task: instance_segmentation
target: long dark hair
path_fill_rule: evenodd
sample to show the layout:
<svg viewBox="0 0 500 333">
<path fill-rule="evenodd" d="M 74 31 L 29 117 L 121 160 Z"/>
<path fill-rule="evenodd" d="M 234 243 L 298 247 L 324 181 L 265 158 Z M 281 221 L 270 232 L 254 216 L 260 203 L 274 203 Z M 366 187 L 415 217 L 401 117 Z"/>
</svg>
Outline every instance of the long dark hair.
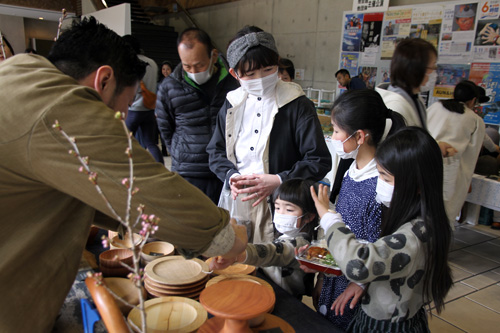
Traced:
<svg viewBox="0 0 500 333">
<path fill-rule="evenodd" d="M 304 215 L 309 214 L 313 214 L 314 218 L 303 227 L 302 231 L 308 234 L 313 240 L 317 235 L 315 228 L 318 224 L 318 215 L 314 201 L 310 193 L 310 187 L 314 186 L 317 191 L 317 184 L 315 181 L 308 179 L 293 178 L 285 181 L 273 192 L 273 204 L 278 198 L 280 199 L 294 204 L 301 208 Z"/>
<path fill-rule="evenodd" d="M 463 80 L 455 86 L 454 93 L 454 98 L 452 99 L 443 100 L 441 103 L 447 110 L 461 114 L 465 113 L 465 107 L 464 103 L 470 101 L 475 98 L 479 100 L 479 90 L 477 86 L 474 82 L 467 80 Z"/>
<path fill-rule="evenodd" d="M 381 140 L 384 133 L 387 118 L 392 119 L 392 126 L 389 132 L 391 134 L 405 126 L 404 118 L 399 114 L 388 109 L 384 103 L 380 95 L 376 91 L 367 89 L 361 90 L 351 90 L 343 93 L 339 98 L 335 100 L 332 110 L 332 119 L 341 129 L 349 134 L 349 135 L 357 130 L 364 130 L 370 133 L 367 143 L 376 147 Z"/>
<path fill-rule="evenodd" d="M 378 148 L 375 157 L 378 165 L 394 176 L 394 191 L 390 206 L 382 221 L 380 237 L 387 236 L 393 233 L 404 224 L 416 218 L 422 219 L 427 232 L 425 258 L 424 295 L 431 297 L 435 304 L 438 314 L 444 307 L 444 298 L 452 285 L 451 273 L 448 264 L 448 254 L 451 238 L 451 228 L 445 211 L 443 197 L 443 165 L 441 152 L 437 143 L 425 130 L 415 127 L 408 127 L 387 138 Z"/>
<path fill-rule="evenodd" d="M 279 56 L 277 53 L 270 49 L 261 45 L 257 45 L 248 49 L 244 56 L 239 60 L 234 69 L 236 71 L 240 73 L 241 77 L 245 76 L 247 72 L 270 66 L 275 66 L 279 65 Z M 260 28 L 255 26 L 246 26 L 236 33 L 236 34 L 228 44 L 228 46 L 234 41 L 239 38 L 251 33 L 260 32 L 264 31 Z"/>
<path fill-rule="evenodd" d="M 408 38 L 399 42 L 396 47 L 392 57 L 390 70 L 391 85 L 399 87 L 406 91 L 410 96 L 414 95 L 413 89 L 419 87 L 423 81 L 426 74 L 428 65 L 432 54 L 437 57 L 437 52 L 434 46 L 427 41 L 419 38 Z"/>
</svg>

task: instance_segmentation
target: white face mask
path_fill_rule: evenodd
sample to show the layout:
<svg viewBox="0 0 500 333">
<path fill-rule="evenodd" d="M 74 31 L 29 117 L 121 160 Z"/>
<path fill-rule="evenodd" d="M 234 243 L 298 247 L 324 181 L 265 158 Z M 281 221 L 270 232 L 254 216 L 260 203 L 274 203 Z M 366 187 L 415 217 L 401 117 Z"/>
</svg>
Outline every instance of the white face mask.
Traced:
<svg viewBox="0 0 500 333">
<path fill-rule="evenodd" d="M 278 74 L 278 70 L 276 72 L 263 78 L 260 78 L 248 80 L 244 80 L 240 79 L 239 82 L 243 90 L 254 96 L 262 96 L 267 95 L 272 92 L 273 92 L 279 79 Z"/>
<path fill-rule="evenodd" d="M 424 92 L 431 91 L 436 81 L 437 77 L 437 73 L 438 72 L 434 71 L 430 74 L 425 74 L 428 75 L 428 79 L 425 85 L 420 86 L 420 92 Z"/>
<path fill-rule="evenodd" d="M 201 85 L 205 83 L 211 78 L 212 74 L 212 70 L 213 66 L 212 61 L 213 53 L 212 51 L 210 58 L 210 64 L 207 69 L 206 71 L 195 73 L 186 72 L 189 78 L 199 85 Z"/>
<path fill-rule="evenodd" d="M 386 206 L 386 207 L 390 207 L 390 203 L 392 199 L 394 189 L 394 185 L 392 185 L 384 181 L 379 177 L 377 180 L 376 191 L 376 201 Z"/>
<path fill-rule="evenodd" d="M 279 232 L 289 237 L 297 237 L 300 232 L 301 228 L 297 228 L 297 220 L 303 216 L 297 216 L 275 213 L 273 221 L 278 232 Z"/>
<path fill-rule="evenodd" d="M 344 143 L 350 139 L 355 133 L 356 135 L 356 131 L 343 141 L 337 140 L 332 140 L 332 143 L 338 156 L 342 159 L 348 159 L 350 158 L 355 159 L 357 156 L 359 149 L 360 145 L 358 144 L 357 148 L 349 153 L 345 152 L 344 147 Z M 366 137 L 370 134 L 366 134 L 365 137 Z"/>
</svg>

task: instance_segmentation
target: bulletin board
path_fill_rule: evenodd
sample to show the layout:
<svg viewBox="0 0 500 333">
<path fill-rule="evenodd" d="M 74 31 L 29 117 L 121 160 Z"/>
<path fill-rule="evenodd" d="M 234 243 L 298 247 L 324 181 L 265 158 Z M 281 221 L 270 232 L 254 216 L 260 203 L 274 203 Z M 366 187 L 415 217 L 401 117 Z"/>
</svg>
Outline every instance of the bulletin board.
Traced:
<svg viewBox="0 0 500 333">
<path fill-rule="evenodd" d="M 390 82 L 390 61 L 396 45 L 401 40 L 407 38 L 422 38 L 433 44 L 438 52 L 437 79 L 434 87 L 428 95 L 423 97 L 428 100 L 429 105 L 436 100 L 453 97 L 454 86 L 463 79 L 468 79 L 485 88 L 487 94 L 491 99 L 487 107 L 490 115 L 500 110 L 500 0 L 490 1 L 450 1 L 416 5 L 390 7 L 384 12 L 344 12 L 341 43 L 338 68 L 345 68 L 350 71 L 351 77 L 359 76 L 370 89 L 383 82 Z M 344 89 L 337 85 L 337 96 Z M 500 121 L 498 114 L 496 120 L 490 119 L 495 123 Z M 489 122 L 487 114 L 484 121 Z"/>
</svg>

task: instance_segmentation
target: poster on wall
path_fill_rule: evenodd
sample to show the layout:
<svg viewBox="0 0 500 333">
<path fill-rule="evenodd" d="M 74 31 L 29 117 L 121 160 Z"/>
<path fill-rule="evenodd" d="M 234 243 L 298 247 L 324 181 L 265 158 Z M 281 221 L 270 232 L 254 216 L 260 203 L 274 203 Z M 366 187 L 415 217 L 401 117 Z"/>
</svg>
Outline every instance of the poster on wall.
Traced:
<svg viewBox="0 0 500 333">
<path fill-rule="evenodd" d="M 415 8 L 412 12 L 412 19 L 410 28 L 410 32 L 409 36 L 412 38 L 421 38 L 428 41 L 436 47 L 438 46 L 439 37 L 441 29 L 443 9 L 441 5 L 428 8 Z"/>
<path fill-rule="evenodd" d="M 374 89 L 376 84 L 377 74 L 377 67 L 374 67 L 360 66 L 358 70 L 358 74 L 359 78 L 361 78 L 365 84 L 367 88 L 372 89 Z"/>
<path fill-rule="evenodd" d="M 490 97 L 491 102 L 500 102 L 500 88 L 499 84 L 500 80 L 500 63 L 472 63 L 469 76 L 469 79 L 486 90 L 486 95 Z"/>
<path fill-rule="evenodd" d="M 388 9 L 389 4 L 389 0 L 353 0 L 353 7 L 352 11 L 363 12 L 384 11 Z"/>
<path fill-rule="evenodd" d="M 471 61 L 472 40 L 474 40 L 474 32 L 477 8 L 479 4 L 475 3 L 461 4 L 452 4 L 444 7 L 442 27 L 441 28 L 441 42 L 438 49 L 440 61 L 447 63 L 461 63 Z"/>
<path fill-rule="evenodd" d="M 359 58 L 359 54 L 354 52 L 343 52 L 342 51 L 340 60 L 339 69 L 344 69 L 348 70 L 352 78 L 353 77 L 357 75 L 358 64 Z"/>
<path fill-rule="evenodd" d="M 383 33 L 381 49 L 381 59 L 391 59 L 396 45 L 399 41 L 409 36 L 410 32 L 412 12 L 412 9 L 400 9 L 398 10 L 389 10 L 385 15 L 383 26 Z"/>
<path fill-rule="evenodd" d="M 474 46 L 472 51 L 474 60 L 493 61 L 500 60 L 500 50 L 499 46 L 500 42 L 499 38 L 500 34 L 500 22 L 499 15 L 500 1 L 487 1 L 480 4 L 479 12 L 474 42 Z"/>
<path fill-rule="evenodd" d="M 363 19 L 363 24 L 361 42 L 361 52 L 364 52 L 366 48 L 376 48 L 377 52 L 379 47 L 381 38 L 382 27 L 382 23 L 384 15 L 383 13 L 365 13 Z"/>
<path fill-rule="evenodd" d="M 453 98 L 453 92 L 456 85 L 461 81 L 469 78 L 470 66 L 465 64 L 437 64 L 437 77 L 435 85 L 433 92 L 433 96 L 439 98 Z"/>
<path fill-rule="evenodd" d="M 361 36 L 363 21 L 363 14 L 347 14 L 344 18 L 344 32 L 342 46 L 342 51 L 360 51 L 361 43 Z"/>
</svg>

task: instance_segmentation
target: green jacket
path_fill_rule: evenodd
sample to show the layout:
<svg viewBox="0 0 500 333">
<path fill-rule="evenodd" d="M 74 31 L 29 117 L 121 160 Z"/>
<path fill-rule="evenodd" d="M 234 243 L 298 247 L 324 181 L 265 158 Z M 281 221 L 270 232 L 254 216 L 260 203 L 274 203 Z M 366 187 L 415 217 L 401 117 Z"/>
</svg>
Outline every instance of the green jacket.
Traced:
<svg viewBox="0 0 500 333">
<path fill-rule="evenodd" d="M 79 163 L 68 151 L 72 147 L 52 125 L 57 119 L 67 134 L 75 137 L 82 156 L 89 156 L 90 168 L 98 173 L 98 182 L 115 210 L 124 215 L 126 204 L 126 189 L 120 182 L 129 175 L 128 159 L 125 153 L 127 139 L 121 123 L 114 118 L 114 111 L 105 105 L 96 91 L 78 84 L 74 79 L 62 73 L 43 57 L 23 54 L 8 59 L 0 64 L 0 130 L 2 134 L 0 141 L 0 204 L 2 215 L 0 226 L 0 319 L 0 332 L 29 332 L 50 331 L 60 308 L 74 280 L 91 223 L 117 231 L 119 224 L 112 219 L 109 210 L 86 175 L 78 172 Z M 132 221 L 137 214 L 136 208 L 141 202 L 146 208 L 145 213 L 156 215 L 162 219 L 155 237 L 173 243 L 185 256 L 196 256 L 209 250 L 210 254 L 222 254 L 230 249 L 234 240 L 234 233 L 228 232 L 228 212 L 217 207 L 202 192 L 156 162 L 134 139 L 133 149 L 135 184 L 140 190 L 132 199 Z M 220 233 L 225 240 L 217 242 L 211 240 Z"/>
</svg>

